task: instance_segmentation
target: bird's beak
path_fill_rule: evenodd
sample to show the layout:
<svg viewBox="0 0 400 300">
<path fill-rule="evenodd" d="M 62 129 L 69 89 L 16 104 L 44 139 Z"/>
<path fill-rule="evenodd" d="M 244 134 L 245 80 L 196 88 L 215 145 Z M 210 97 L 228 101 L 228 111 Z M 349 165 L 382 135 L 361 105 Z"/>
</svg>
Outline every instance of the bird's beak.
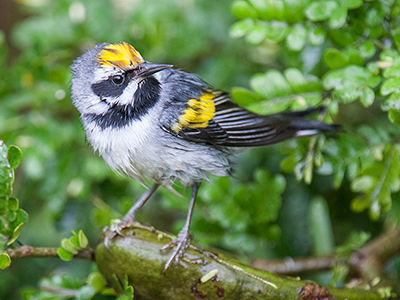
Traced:
<svg viewBox="0 0 400 300">
<path fill-rule="evenodd" d="M 141 66 L 145 68 L 136 75 L 136 76 L 141 78 L 144 79 L 162 70 L 173 67 L 173 65 L 163 64 L 158 64 L 154 63 L 144 62 Z"/>
</svg>

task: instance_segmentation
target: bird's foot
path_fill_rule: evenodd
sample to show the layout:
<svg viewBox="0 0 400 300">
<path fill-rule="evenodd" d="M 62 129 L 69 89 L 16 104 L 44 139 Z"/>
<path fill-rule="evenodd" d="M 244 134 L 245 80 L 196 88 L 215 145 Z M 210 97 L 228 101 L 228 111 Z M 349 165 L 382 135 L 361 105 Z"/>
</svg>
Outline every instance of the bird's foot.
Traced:
<svg viewBox="0 0 400 300">
<path fill-rule="evenodd" d="M 137 222 L 135 218 L 126 218 L 126 215 L 122 220 L 117 223 L 111 224 L 110 226 L 106 226 L 103 230 L 103 233 L 106 234 L 104 240 L 104 244 L 107 249 L 110 250 L 110 244 L 112 239 L 117 236 L 121 236 L 123 237 L 124 235 L 122 231 L 124 229 L 129 228 Z"/>
<path fill-rule="evenodd" d="M 177 247 L 173 250 L 172 254 L 165 265 L 164 270 L 164 274 L 169 267 L 170 267 L 173 262 L 175 262 L 179 264 L 186 250 L 189 246 L 192 239 L 192 237 L 189 233 L 188 231 L 181 231 L 178 235 L 177 239 L 174 240 L 165 245 L 160 249 L 161 251 L 170 248 Z"/>
</svg>

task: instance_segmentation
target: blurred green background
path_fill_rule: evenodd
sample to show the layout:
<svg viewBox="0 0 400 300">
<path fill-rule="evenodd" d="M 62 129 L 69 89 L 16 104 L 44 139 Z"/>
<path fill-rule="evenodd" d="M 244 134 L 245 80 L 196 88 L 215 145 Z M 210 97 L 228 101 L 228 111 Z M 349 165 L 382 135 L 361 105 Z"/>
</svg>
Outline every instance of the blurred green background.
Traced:
<svg viewBox="0 0 400 300">
<path fill-rule="evenodd" d="M 120 218 L 146 189 L 135 181 L 113 174 L 87 144 L 78 114 L 70 99 L 70 65 L 74 59 L 97 43 L 126 41 L 134 46 L 147 61 L 172 64 L 183 70 L 195 73 L 216 88 L 231 91 L 237 102 L 263 113 L 274 112 L 285 109 L 299 109 L 324 103 L 329 108 L 324 120 L 343 124 L 347 132 L 335 137 L 319 137 L 314 148 L 310 148 L 310 139 L 301 139 L 266 148 L 250 150 L 233 158 L 235 169 L 232 178 L 211 178 L 211 182 L 203 184 L 195 210 L 191 230 L 195 237 L 194 245 L 220 247 L 238 255 L 245 261 L 254 258 L 270 259 L 332 253 L 336 246 L 345 244 L 351 236 L 361 238 L 365 231 L 373 237 L 398 224 L 400 212 L 398 188 L 390 188 L 374 209 L 371 204 L 369 191 L 376 190 L 377 180 L 360 188 L 357 181 L 366 176 L 380 179 L 382 174 L 364 171 L 384 166 L 389 152 L 394 161 L 399 158 L 397 112 L 386 99 L 374 104 L 374 91 L 379 96 L 381 69 L 372 71 L 368 62 L 389 57 L 393 63 L 398 57 L 398 50 L 390 45 L 376 46 L 366 42 L 370 39 L 382 42 L 391 38 L 384 34 L 391 31 L 383 25 L 379 34 L 372 24 L 368 36 L 363 35 L 367 21 L 376 23 L 390 15 L 394 26 L 398 20 L 390 11 L 399 11 L 398 1 L 375 1 L 368 5 L 354 1 L 347 3 L 345 23 L 336 24 L 344 17 L 323 16 L 323 11 L 314 12 L 310 1 L 296 1 L 164 0 L 90 0 L 78 1 L 22 0 L 16 1 L 0 0 L 0 138 L 8 145 L 17 145 L 22 149 L 24 158 L 16 173 L 14 194 L 20 201 L 20 206 L 29 213 L 29 221 L 22 230 L 19 240 L 22 244 L 44 247 L 58 247 L 62 238 L 70 237 L 72 229 L 84 231 L 93 247 L 99 240 L 102 228 L 114 218 Z M 83 282 L 94 267 L 90 262 L 73 260 L 67 263 L 57 259 L 25 259 L 13 261 L 9 269 L 0 272 L 0 299 L 33 299 L 43 278 L 66 273 Z M 138 214 L 139 221 L 147 222 L 164 231 L 178 233 L 184 222 L 189 201 L 161 189 Z M 354 96 L 354 86 L 338 85 L 337 80 L 346 80 L 345 74 L 350 74 L 350 82 L 363 78 L 361 93 Z M 397 257 L 388 264 L 387 269 L 393 281 L 399 279 L 400 261 Z M 306 162 L 309 149 L 314 151 L 316 170 L 311 183 L 307 184 L 313 171 Z M 306 278 L 314 278 L 325 284 L 330 282 L 332 274 L 327 272 L 318 276 L 307 274 Z M 382 101 L 389 105 L 392 113 L 388 118 Z M 367 12 L 376 9 L 378 20 Z M 398 180 L 399 174 L 393 171 L 392 177 Z M 321 153 L 325 150 L 327 156 L 324 161 Z M 360 69 L 345 69 L 355 65 Z M 360 192 L 368 196 L 357 198 Z"/>
</svg>

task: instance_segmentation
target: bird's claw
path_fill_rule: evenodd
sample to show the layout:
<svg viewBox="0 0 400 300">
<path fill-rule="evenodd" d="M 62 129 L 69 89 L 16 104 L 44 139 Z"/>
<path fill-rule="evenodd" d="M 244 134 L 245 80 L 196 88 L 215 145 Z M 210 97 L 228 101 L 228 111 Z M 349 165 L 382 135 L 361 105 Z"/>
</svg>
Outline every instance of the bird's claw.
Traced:
<svg viewBox="0 0 400 300">
<path fill-rule="evenodd" d="M 106 234 L 104 240 L 104 244 L 107 250 L 110 250 L 110 244 L 113 238 L 117 236 L 121 236 L 123 237 L 125 236 L 122 231 L 123 229 L 130 228 L 137 221 L 135 220 L 130 220 L 128 221 L 123 219 L 123 220 L 117 223 L 111 225 L 104 228 L 103 233 Z"/>
<path fill-rule="evenodd" d="M 163 273 L 164 271 L 164 274 L 169 267 L 170 267 L 173 262 L 175 262 L 179 264 L 181 259 L 183 256 L 186 250 L 189 246 L 192 239 L 191 235 L 187 232 L 186 231 L 184 232 L 180 232 L 177 238 L 160 248 L 161 251 L 170 248 L 177 247 L 173 250 L 172 254 L 165 265 Z"/>
</svg>

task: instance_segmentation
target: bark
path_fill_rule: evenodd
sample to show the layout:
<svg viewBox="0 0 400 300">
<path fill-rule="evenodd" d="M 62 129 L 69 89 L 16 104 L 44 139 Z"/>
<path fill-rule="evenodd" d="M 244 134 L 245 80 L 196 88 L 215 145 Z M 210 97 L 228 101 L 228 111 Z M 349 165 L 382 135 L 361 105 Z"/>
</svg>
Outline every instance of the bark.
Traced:
<svg viewBox="0 0 400 300">
<path fill-rule="evenodd" d="M 185 299 L 235 299 L 302 300 L 315 300 L 319 299 L 330 300 L 336 299 L 361 300 L 383 299 L 384 297 L 377 292 L 358 289 L 343 289 L 328 287 L 323 287 L 312 281 L 303 281 L 298 278 L 280 276 L 266 271 L 253 268 L 242 264 L 221 254 L 201 251 L 191 246 L 185 255 L 187 259 L 179 265 L 175 263 L 163 274 L 164 265 L 169 257 L 169 251 L 160 251 L 161 246 L 171 241 L 171 237 L 159 231 L 138 225 L 124 231 L 125 237 L 115 237 L 112 241 L 109 251 L 101 242 L 96 250 L 95 260 L 101 273 L 105 276 L 107 280 L 115 285 L 115 276 L 122 282 L 126 275 L 129 283 L 134 287 L 135 293 L 146 299 L 172 299 L 176 300 Z"/>
</svg>

